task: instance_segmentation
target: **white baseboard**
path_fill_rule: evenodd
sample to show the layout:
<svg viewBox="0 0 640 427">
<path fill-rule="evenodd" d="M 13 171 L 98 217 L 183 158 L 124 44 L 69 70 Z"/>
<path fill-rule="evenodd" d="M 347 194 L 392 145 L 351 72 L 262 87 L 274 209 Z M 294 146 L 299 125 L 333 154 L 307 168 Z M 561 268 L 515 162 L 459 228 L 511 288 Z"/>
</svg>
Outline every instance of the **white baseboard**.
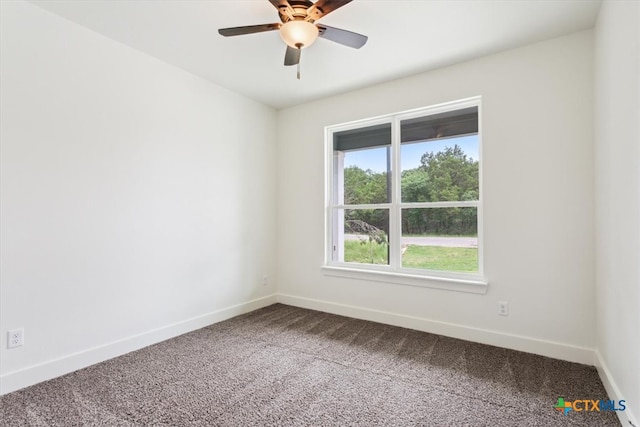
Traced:
<svg viewBox="0 0 640 427">
<path fill-rule="evenodd" d="M 276 303 L 276 293 L 244 303 L 224 308 L 196 317 L 123 339 L 49 361 L 5 374 L 0 377 L 0 395 L 12 392 L 31 385 L 51 379 L 77 370 L 148 346 L 210 325 L 230 318 L 245 313 Z"/>
<path fill-rule="evenodd" d="M 610 400 L 625 400 L 624 396 L 622 395 L 599 351 L 596 350 L 596 367 Z M 640 425 L 631 408 L 627 403 L 625 411 L 617 411 L 616 413 L 623 427 L 640 427 Z"/>
<path fill-rule="evenodd" d="M 487 330 L 388 312 L 324 301 L 283 294 L 277 294 L 277 301 L 284 304 L 305 308 L 366 320 L 397 326 L 495 346 L 549 357 L 593 366 L 595 362 L 595 354 L 593 349 L 574 346 L 561 343 Z"/>
</svg>

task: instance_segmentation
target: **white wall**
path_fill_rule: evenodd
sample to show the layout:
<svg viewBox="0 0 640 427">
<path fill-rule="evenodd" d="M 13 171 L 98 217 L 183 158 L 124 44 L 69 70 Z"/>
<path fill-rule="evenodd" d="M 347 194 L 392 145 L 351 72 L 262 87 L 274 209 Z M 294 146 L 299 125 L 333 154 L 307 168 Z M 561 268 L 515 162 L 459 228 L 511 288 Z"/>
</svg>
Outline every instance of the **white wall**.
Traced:
<svg viewBox="0 0 640 427">
<path fill-rule="evenodd" d="M 263 272 L 275 283 L 275 255 L 272 249 L 275 238 L 275 111 L 24 2 L 2 2 L 1 135 L 1 334 L 0 346 L 2 393 L 186 331 L 240 311 L 273 302 L 275 286 L 262 286 Z M 25 328 L 25 346 L 6 350 L 6 330 Z"/>
<path fill-rule="evenodd" d="M 597 341 L 600 368 L 610 380 L 609 393 L 626 400 L 637 421 L 640 405 L 640 29 L 640 2 L 604 1 L 595 30 L 595 155 L 597 287 Z"/>
<path fill-rule="evenodd" d="M 595 316 L 592 125 L 592 31 L 586 31 L 365 89 L 279 111 L 278 116 L 278 269 L 280 301 L 399 324 L 426 330 L 593 364 Z M 323 126 L 482 95 L 483 127 L 485 268 L 489 284 L 487 295 L 481 295 L 331 277 L 322 274 L 324 175 Z M 506 318 L 497 315 L 497 300 L 509 301 L 511 314 Z"/>
</svg>

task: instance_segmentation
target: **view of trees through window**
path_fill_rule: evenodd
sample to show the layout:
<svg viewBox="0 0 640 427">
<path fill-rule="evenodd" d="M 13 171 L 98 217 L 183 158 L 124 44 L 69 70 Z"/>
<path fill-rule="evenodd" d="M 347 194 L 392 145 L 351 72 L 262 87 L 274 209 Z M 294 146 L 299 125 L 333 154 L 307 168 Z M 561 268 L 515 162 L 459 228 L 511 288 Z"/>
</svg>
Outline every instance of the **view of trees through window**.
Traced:
<svg viewBox="0 0 640 427">
<path fill-rule="evenodd" d="M 402 143 L 400 149 L 400 176 L 401 266 L 409 268 L 464 272 L 478 272 L 478 230 L 477 207 L 454 203 L 437 203 L 442 202 L 466 202 L 479 200 L 478 134 L 437 140 Z M 391 145 L 345 151 L 344 156 L 343 185 L 344 205 L 377 205 L 371 209 L 344 209 L 344 261 L 373 264 L 389 264 L 389 209 L 383 205 L 391 202 L 391 191 L 393 187 L 391 169 Z"/>
</svg>

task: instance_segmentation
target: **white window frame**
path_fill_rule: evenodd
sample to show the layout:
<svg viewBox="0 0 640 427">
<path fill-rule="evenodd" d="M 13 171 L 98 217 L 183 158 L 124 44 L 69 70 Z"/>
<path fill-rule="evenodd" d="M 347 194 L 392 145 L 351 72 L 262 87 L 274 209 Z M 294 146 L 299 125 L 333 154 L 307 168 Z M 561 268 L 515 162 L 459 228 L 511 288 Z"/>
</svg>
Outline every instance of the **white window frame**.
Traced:
<svg viewBox="0 0 640 427">
<path fill-rule="evenodd" d="M 484 275 L 483 201 L 482 120 L 481 96 L 456 101 L 332 126 L 325 127 L 325 259 L 323 270 L 325 275 L 367 280 L 476 293 L 486 293 L 488 283 Z M 479 196 L 477 201 L 430 202 L 424 203 L 402 202 L 400 198 L 401 182 L 399 178 L 401 173 L 400 154 L 400 123 L 404 120 L 463 109 L 470 107 L 478 107 Z M 406 268 L 401 266 L 401 243 L 402 227 L 400 213 L 402 208 L 433 208 L 436 207 L 477 207 L 478 235 L 478 273 L 466 273 Z M 387 123 L 391 123 L 391 171 L 392 192 L 391 203 L 359 205 L 347 205 L 334 203 L 333 195 L 344 190 L 337 185 L 341 180 L 336 175 L 344 172 L 339 158 L 334 158 L 333 133 Z M 389 209 L 389 265 L 364 264 L 334 261 L 333 250 L 342 251 L 344 246 L 334 242 L 344 227 L 334 213 L 338 209 L 358 209 Z"/>
</svg>

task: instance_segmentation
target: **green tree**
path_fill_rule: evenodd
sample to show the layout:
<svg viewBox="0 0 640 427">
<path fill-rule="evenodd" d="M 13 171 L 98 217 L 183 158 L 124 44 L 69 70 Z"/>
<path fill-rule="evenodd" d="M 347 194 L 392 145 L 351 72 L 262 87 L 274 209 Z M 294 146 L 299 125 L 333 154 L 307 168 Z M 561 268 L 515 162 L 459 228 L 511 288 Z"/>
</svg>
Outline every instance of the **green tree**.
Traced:
<svg viewBox="0 0 640 427">
<path fill-rule="evenodd" d="M 345 204 L 362 204 L 387 203 L 387 176 L 386 172 L 381 173 L 377 173 L 370 170 L 363 170 L 356 166 L 350 166 L 344 169 L 344 199 Z"/>
<path fill-rule="evenodd" d="M 438 152 L 427 152 L 421 158 L 421 165 L 417 168 L 403 172 L 402 179 L 402 198 L 404 202 L 428 202 L 477 200 L 479 195 L 479 163 L 466 155 L 458 144 Z M 422 234 L 467 235 L 476 233 L 477 214 L 475 209 L 467 208 L 437 208 L 419 209 L 403 209 L 402 218 L 403 232 L 411 234 Z"/>
<path fill-rule="evenodd" d="M 442 151 L 434 153 L 429 152 L 424 154 L 421 158 L 421 166 L 427 173 L 427 185 L 429 193 L 429 201 L 448 201 L 477 200 L 479 193 L 479 163 L 468 157 L 460 147 L 456 144 L 453 148 L 447 147 Z"/>
<path fill-rule="evenodd" d="M 423 167 L 419 167 L 417 168 L 403 171 L 401 179 L 402 202 L 430 202 L 430 195 L 431 191 L 429 185 L 430 184 L 427 169 Z"/>
</svg>

